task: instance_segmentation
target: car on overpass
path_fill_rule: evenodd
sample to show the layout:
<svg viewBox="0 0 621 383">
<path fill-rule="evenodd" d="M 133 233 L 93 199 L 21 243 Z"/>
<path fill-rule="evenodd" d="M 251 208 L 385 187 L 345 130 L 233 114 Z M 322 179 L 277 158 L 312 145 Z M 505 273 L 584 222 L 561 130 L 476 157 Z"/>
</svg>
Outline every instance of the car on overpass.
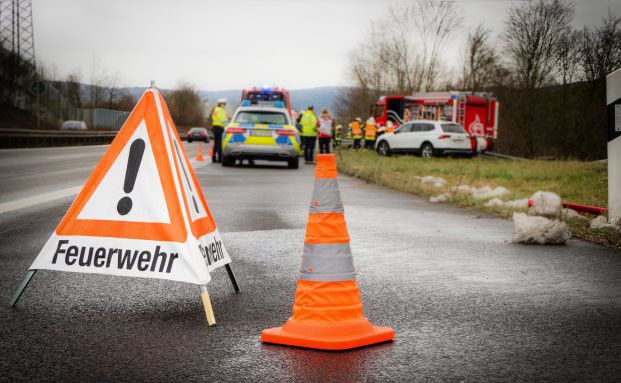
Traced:
<svg viewBox="0 0 621 383">
<path fill-rule="evenodd" d="M 286 161 L 289 168 L 299 168 L 300 142 L 299 132 L 292 123 L 290 115 L 283 102 L 277 102 L 272 106 L 253 105 L 250 100 L 244 100 L 241 105 L 236 111 L 230 123 L 225 130 L 222 143 L 222 167 L 234 166 L 236 160 L 242 161 L 247 160 L 251 163 L 255 160 Z"/>
<path fill-rule="evenodd" d="M 87 126 L 85 122 L 84 121 L 68 120 L 69 121 L 64 121 L 61 126 L 61 130 L 73 130 L 82 131 L 87 130 Z"/>
<path fill-rule="evenodd" d="M 445 155 L 458 155 L 472 157 L 475 153 L 475 148 L 473 148 L 471 137 L 459 123 L 427 120 L 415 120 L 403 124 L 392 133 L 386 133 L 378 137 L 376 144 L 376 149 L 380 155 L 389 156 L 394 153 L 412 153 L 421 155 L 423 157 L 429 157 Z"/>
</svg>

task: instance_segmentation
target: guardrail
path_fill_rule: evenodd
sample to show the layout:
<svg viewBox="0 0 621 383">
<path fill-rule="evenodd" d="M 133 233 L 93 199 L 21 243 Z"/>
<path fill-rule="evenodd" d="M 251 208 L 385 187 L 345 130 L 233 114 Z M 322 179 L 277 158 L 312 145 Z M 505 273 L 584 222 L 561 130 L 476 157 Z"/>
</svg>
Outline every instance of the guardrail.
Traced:
<svg viewBox="0 0 621 383">
<path fill-rule="evenodd" d="M 0 129 L 0 148 L 14 148 L 37 147 L 56 146 L 83 145 L 104 144 L 109 143 L 113 140 L 117 133 L 116 131 L 86 131 L 36 130 L 14 129 Z"/>
<path fill-rule="evenodd" d="M 482 154 L 482 155 L 495 158 L 511 160 L 526 161 L 528 161 L 528 159 L 520 157 L 512 156 L 504 154 L 487 151 L 483 153 Z"/>
</svg>

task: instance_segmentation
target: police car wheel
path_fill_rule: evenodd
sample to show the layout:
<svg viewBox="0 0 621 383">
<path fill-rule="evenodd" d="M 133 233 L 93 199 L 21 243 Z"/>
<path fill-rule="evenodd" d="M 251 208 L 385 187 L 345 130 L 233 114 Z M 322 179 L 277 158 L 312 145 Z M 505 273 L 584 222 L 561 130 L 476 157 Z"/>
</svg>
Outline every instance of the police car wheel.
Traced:
<svg viewBox="0 0 621 383">
<path fill-rule="evenodd" d="M 378 153 L 383 156 L 390 156 L 391 154 L 390 148 L 388 143 L 386 141 L 382 141 L 378 146 Z"/>
<path fill-rule="evenodd" d="M 221 161 L 222 166 L 225 167 L 229 167 L 233 166 L 234 162 L 234 160 L 232 157 L 228 156 L 222 156 Z"/>
<path fill-rule="evenodd" d="M 298 169 L 299 167 L 299 159 L 300 158 L 296 157 L 288 160 L 288 168 L 293 169 Z"/>
</svg>

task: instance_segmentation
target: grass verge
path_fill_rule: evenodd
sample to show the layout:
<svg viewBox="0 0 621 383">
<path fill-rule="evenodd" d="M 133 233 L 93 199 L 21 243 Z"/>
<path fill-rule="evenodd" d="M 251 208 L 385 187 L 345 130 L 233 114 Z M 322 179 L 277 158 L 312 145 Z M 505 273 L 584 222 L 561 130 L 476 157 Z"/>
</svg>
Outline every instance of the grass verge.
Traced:
<svg viewBox="0 0 621 383">
<path fill-rule="evenodd" d="M 437 158 L 427 159 L 411 156 L 380 157 L 375 152 L 367 150 L 356 151 L 350 150 L 341 150 L 337 156 L 337 167 L 342 173 L 396 190 L 423 196 L 428 198 L 446 192 L 452 194 L 449 203 L 466 208 L 473 208 L 491 214 L 508 218 L 514 210 L 500 207 L 487 207 L 483 205 L 487 200 L 479 200 L 466 193 L 450 193 L 451 186 L 463 184 L 479 187 L 488 186 L 492 187 L 503 186 L 512 192 L 501 199 L 508 200 L 527 198 L 539 190 L 551 191 L 560 195 L 563 201 L 603 207 L 607 206 L 607 164 L 591 163 L 576 161 L 510 161 L 479 157 L 470 159 Z M 621 250 L 621 235 L 613 229 L 590 229 L 588 221 L 575 218 L 567 221 L 570 225 L 574 236 Z M 421 183 L 417 177 L 428 176 L 443 177 L 448 183 L 445 188 Z"/>
</svg>

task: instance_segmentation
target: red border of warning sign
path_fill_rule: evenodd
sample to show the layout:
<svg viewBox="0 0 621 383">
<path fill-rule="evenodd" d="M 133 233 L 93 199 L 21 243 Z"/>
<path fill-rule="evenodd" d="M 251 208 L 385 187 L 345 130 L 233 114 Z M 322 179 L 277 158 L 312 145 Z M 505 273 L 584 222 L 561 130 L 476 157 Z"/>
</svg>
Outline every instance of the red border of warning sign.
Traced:
<svg viewBox="0 0 621 383">
<path fill-rule="evenodd" d="M 99 163 L 65 216 L 56 229 L 57 235 L 70 236 L 90 236 L 180 242 L 185 242 L 187 238 L 187 232 L 178 198 L 172 171 L 168 158 L 168 153 L 153 92 L 146 92 L 134 109 Z M 147 131 L 152 148 L 164 195 L 171 223 L 136 222 L 103 220 L 77 219 L 79 214 L 117 158 L 143 120 L 145 121 Z"/>
<path fill-rule="evenodd" d="M 184 158 L 185 162 L 189 167 L 188 171 L 189 171 L 194 188 L 198 197 L 206 212 L 206 216 L 195 221 L 191 221 L 191 216 L 189 203 L 183 187 L 181 188 L 186 212 L 190 225 L 191 231 L 196 238 L 203 236 L 216 230 L 216 225 L 207 204 L 195 173 L 190 166 L 190 161 L 185 150 L 182 145 L 180 145 L 180 151 Z M 165 121 L 170 127 L 170 129 L 166 129 L 169 136 L 169 140 L 172 146 L 173 137 L 171 137 L 171 131 L 175 136 L 176 140 L 181 144 L 182 142 L 165 102 L 160 94 L 159 96 Z M 181 180 L 180 166 L 182 165 L 177 162 L 177 157 L 173 154 L 178 179 Z"/>
</svg>

